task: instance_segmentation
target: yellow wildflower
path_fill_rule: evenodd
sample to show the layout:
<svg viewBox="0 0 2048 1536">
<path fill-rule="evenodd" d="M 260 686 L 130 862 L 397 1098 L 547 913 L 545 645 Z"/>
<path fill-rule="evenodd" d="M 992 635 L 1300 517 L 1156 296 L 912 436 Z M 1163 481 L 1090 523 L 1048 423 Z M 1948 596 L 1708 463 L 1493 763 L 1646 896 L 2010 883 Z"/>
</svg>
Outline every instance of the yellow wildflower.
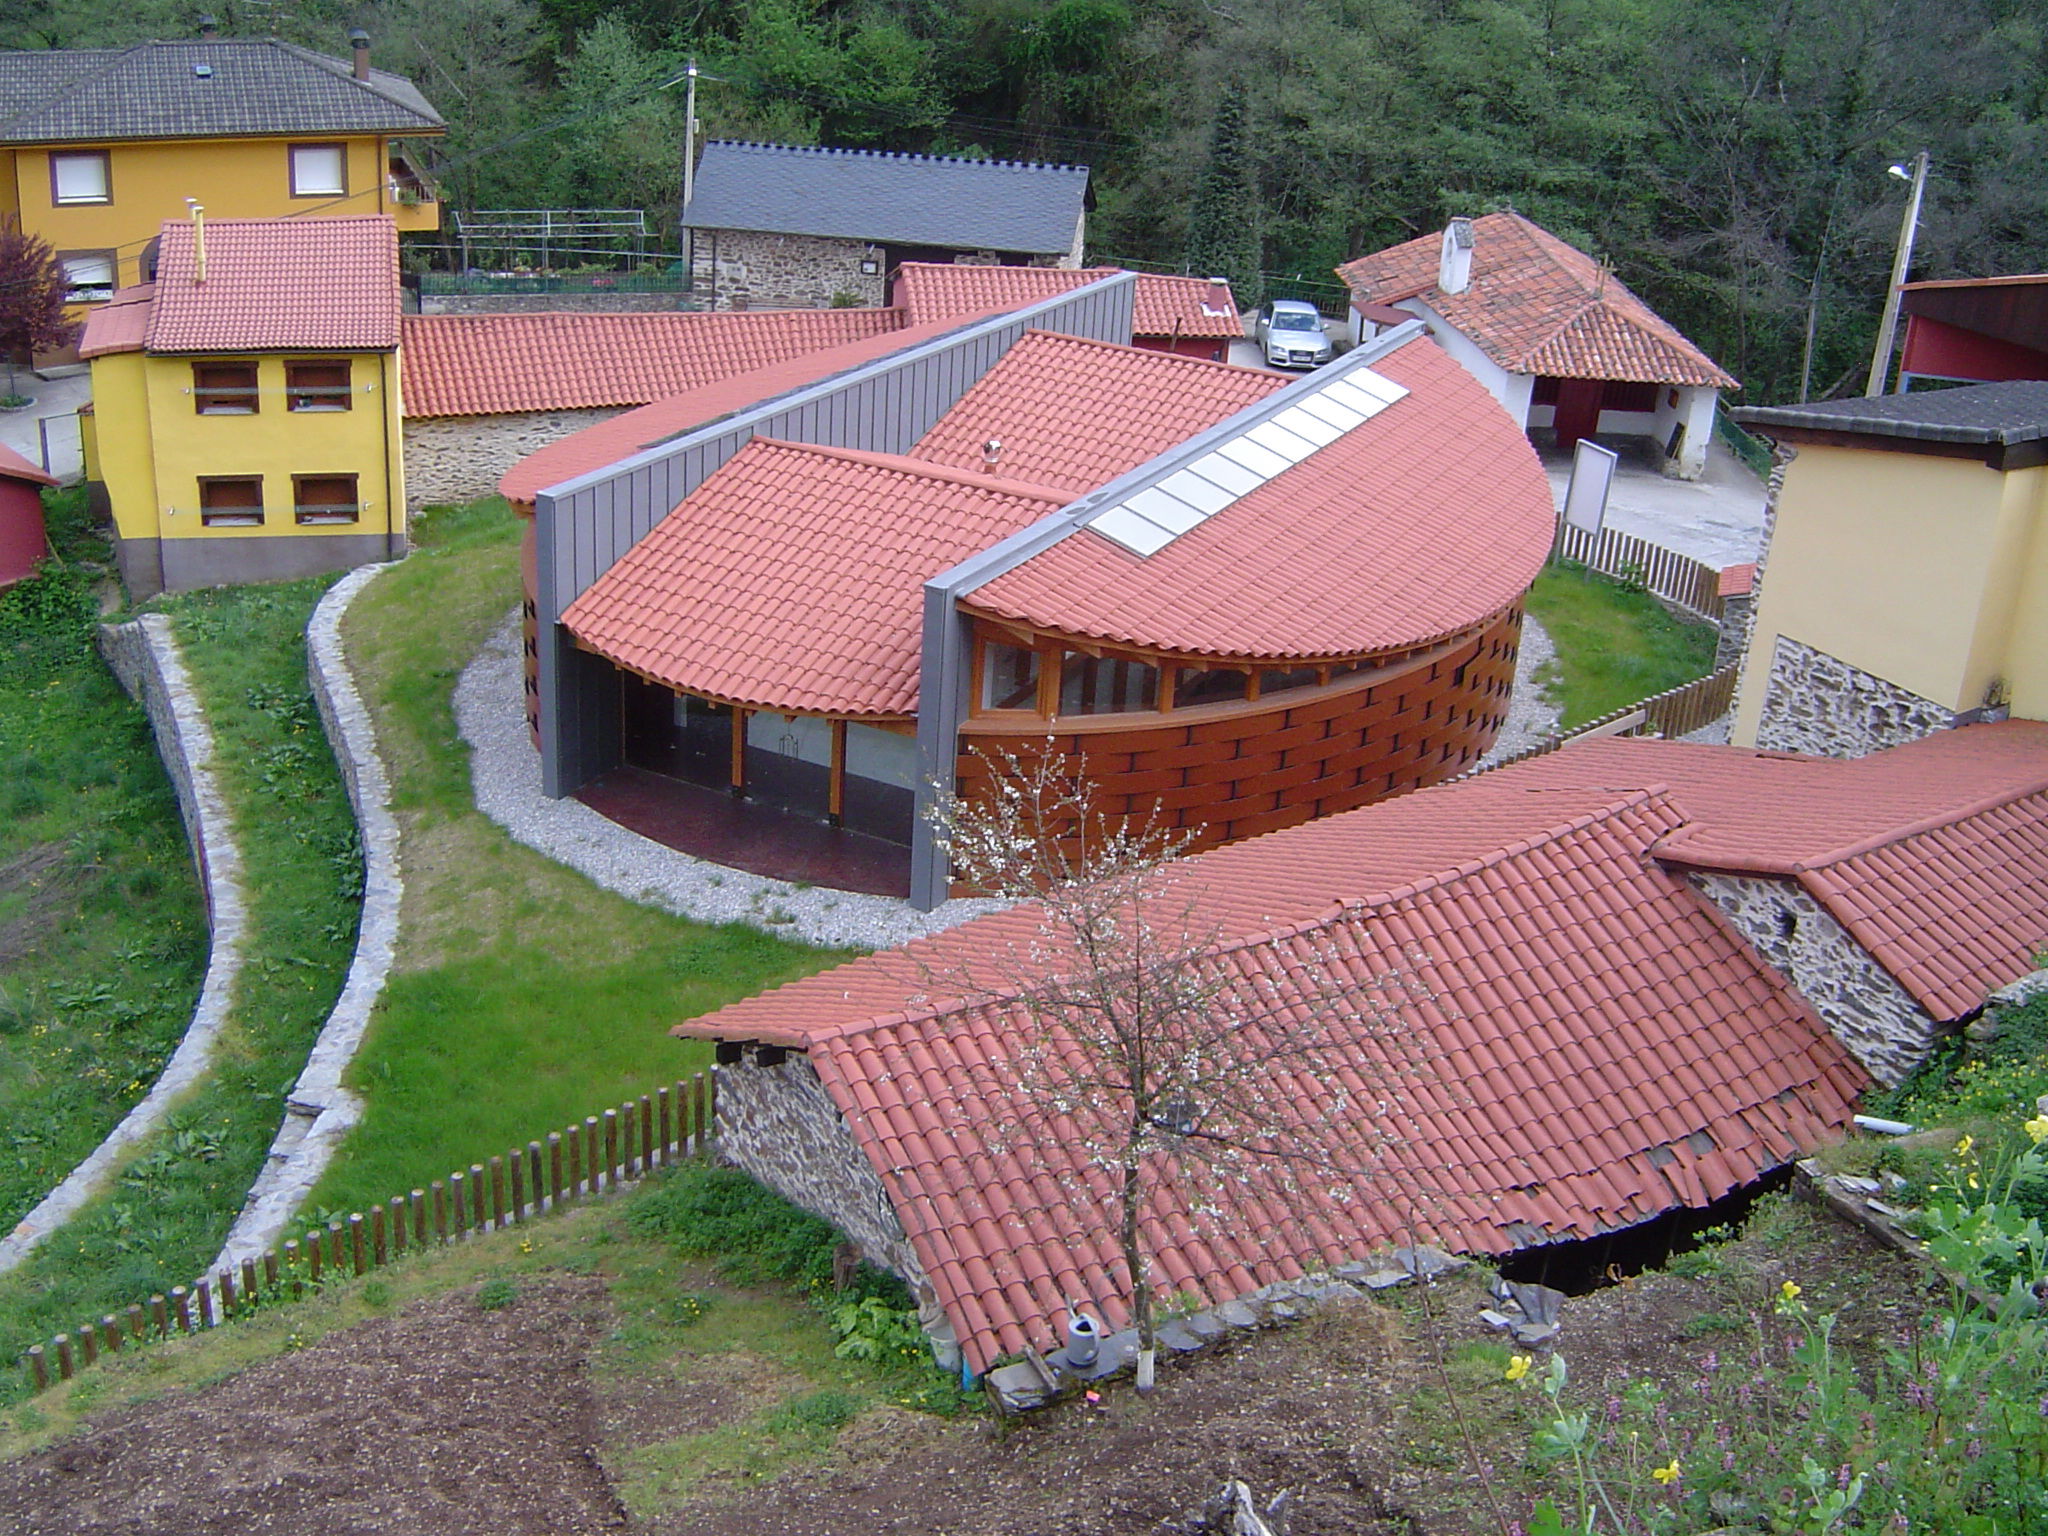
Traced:
<svg viewBox="0 0 2048 1536">
<path fill-rule="evenodd" d="M 1651 1475 L 1658 1483 L 1667 1487 L 1677 1481 L 1682 1473 L 1678 1459 L 1674 1457 L 1667 1465 L 1653 1470 Z"/>
<path fill-rule="evenodd" d="M 1796 1300 L 1802 1293 L 1802 1288 L 1795 1282 L 1788 1279 L 1781 1284 L 1780 1291 L 1781 1299 L 1785 1302 L 1789 1303 Z"/>
<path fill-rule="evenodd" d="M 1954 1147 L 1954 1155 L 1958 1158 L 1966 1158 L 1970 1156 L 1974 1147 L 1974 1137 L 1966 1132 Z"/>
<path fill-rule="evenodd" d="M 2033 1144 L 2039 1146 L 2044 1140 L 2048 1140 L 2048 1114 L 2044 1114 L 2024 1122 L 2023 1128 Z"/>
<path fill-rule="evenodd" d="M 1511 1358 L 1505 1372 L 1505 1379 L 1510 1382 L 1522 1380 L 1531 1369 L 1532 1361 L 1530 1356 L 1522 1354 L 1514 1354 Z"/>
</svg>

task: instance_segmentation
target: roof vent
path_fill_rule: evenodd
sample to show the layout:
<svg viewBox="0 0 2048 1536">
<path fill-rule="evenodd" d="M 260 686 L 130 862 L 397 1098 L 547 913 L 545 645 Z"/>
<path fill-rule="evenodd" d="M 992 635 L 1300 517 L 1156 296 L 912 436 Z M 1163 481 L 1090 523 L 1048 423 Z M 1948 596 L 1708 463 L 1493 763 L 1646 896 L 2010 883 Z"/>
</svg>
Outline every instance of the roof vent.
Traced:
<svg viewBox="0 0 2048 1536">
<path fill-rule="evenodd" d="M 1237 311 L 1227 278 L 1211 277 L 1207 280 L 1208 286 L 1201 300 L 1201 308 L 1204 315 L 1214 317 L 1229 316 L 1235 318 Z"/>
<path fill-rule="evenodd" d="M 1472 255 L 1475 242 L 1473 224 L 1470 218 L 1451 218 L 1444 232 L 1441 248 L 1438 287 L 1445 294 L 1465 293 L 1470 283 Z"/>
<path fill-rule="evenodd" d="M 353 53 L 352 77 L 359 81 L 368 81 L 370 73 L 370 37 L 367 31 L 361 28 L 354 28 L 347 34 Z"/>
<path fill-rule="evenodd" d="M 209 13 L 198 17 L 199 35 L 202 40 L 214 40 L 218 38 L 219 34 L 217 18 Z"/>
<path fill-rule="evenodd" d="M 1003 449 L 1003 445 L 1000 439 L 990 438 L 983 444 L 982 457 L 983 468 L 986 472 L 994 473 L 999 465 Z"/>
<path fill-rule="evenodd" d="M 193 64 L 193 73 L 196 78 L 203 79 L 210 79 L 213 75 L 213 66 L 209 63 L 201 63 Z"/>
</svg>

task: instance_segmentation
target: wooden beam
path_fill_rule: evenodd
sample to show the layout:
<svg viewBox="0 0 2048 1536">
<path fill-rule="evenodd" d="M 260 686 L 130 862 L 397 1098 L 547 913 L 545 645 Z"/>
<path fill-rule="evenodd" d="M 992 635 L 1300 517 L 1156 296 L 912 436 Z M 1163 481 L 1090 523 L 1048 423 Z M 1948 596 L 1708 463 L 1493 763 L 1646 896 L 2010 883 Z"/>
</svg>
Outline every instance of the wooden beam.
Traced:
<svg viewBox="0 0 2048 1536">
<path fill-rule="evenodd" d="M 843 823 L 847 746 L 847 720 L 834 718 L 830 723 L 830 764 L 828 790 L 828 821 L 836 828 Z"/>
<path fill-rule="evenodd" d="M 729 791 L 735 797 L 744 797 L 746 790 L 745 759 L 747 728 L 752 711 L 734 707 L 732 714 L 732 722 Z"/>
</svg>

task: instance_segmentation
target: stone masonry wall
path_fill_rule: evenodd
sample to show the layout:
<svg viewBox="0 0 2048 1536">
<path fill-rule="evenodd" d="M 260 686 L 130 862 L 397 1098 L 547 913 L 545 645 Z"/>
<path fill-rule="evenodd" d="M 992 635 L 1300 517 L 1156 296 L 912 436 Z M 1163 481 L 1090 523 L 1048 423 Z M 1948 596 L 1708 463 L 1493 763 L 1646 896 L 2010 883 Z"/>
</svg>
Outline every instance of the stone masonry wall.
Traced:
<svg viewBox="0 0 2048 1536">
<path fill-rule="evenodd" d="M 1757 745 L 1762 749 L 1797 751 L 1850 759 L 1919 739 L 1962 723 L 1959 714 L 1803 643 L 1781 636 L 1776 639 L 1757 734 Z"/>
<path fill-rule="evenodd" d="M 407 418 L 403 424 L 403 448 L 409 513 L 427 505 L 457 505 L 494 493 L 501 476 L 526 455 L 592 424 L 623 412 L 624 407 L 475 416 Z"/>
<path fill-rule="evenodd" d="M 899 1275 L 917 1298 L 929 1324 L 936 1316 L 931 1289 L 879 1179 L 805 1055 L 794 1051 L 774 1066 L 760 1066 L 751 1050 L 745 1062 L 718 1069 L 716 1141 L 721 1155 L 797 1204 L 835 1225 L 860 1247 L 868 1261 Z"/>
<path fill-rule="evenodd" d="M 729 308 L 741 297 L 749 308 L 829 308 L 836 294 L 851 294 L 861 306 L 879 306 L 885 301 L 882 248 L 859 241 L 735 230 L 700 230 L 693 233 L 692 284 L 699 297 L 710 297 L 717 309 Z M 868 275 L 859 269 L 863 260 L 873 261 L 878 271 Z"/>
<path fill-rule="evenodd" d="M 1819 902 L 1791 881 L 1696 872 L 1690 882 L 1725 914 L 1747 941 L 1804 996 L 1844 1047 L 1883 1085 L 1895 1084 L 1920 1063 L 1940 1033 L 1940 1027 Z"/>
</svg>

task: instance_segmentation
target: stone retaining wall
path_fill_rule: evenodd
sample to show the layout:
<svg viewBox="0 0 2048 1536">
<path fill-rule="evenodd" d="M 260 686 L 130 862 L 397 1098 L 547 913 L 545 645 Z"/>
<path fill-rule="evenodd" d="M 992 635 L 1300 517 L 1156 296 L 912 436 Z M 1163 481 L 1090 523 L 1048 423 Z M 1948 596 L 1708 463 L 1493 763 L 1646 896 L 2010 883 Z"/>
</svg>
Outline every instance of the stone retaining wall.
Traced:
<svg viewBox="0 0 2048 1536">
<path fill-rule="evenodd" d="M 160 1127 L 173 1105 L 207 1074 L 242 962 L 246 927 L 242 863 L 227 809 L 212 772 L 213 738 L 166 617 L 151 614 L 127 625 L 100 628 L 98 648 L 124 689 L 141 703 L 149 717 L 159 753 L 174 786 L 207 903 L 211 936 L 209 963 L 190 1025 L 151 1089 L 104 1140 L 0 1242 L 0 1274 L 16 1267 L 97 1193 L 142 1140 Z"/>
<path fill-rule="evenodd" d="M 443 314 L 575 312 L 584 313 L 643 313 L 688 310 L 702 307 L 690 292 L 680 290 L 672 292 L 603 292 L 595 291 L 519 294 L 421 295 L 417 313 Z"/>
<path fill-rule="evenodd" d="M 446 417 L 408 417 L 403 424 L 403 449 L 409 513 L 428 505 L 460 505 L 495 492 L 500 479 L 518 461 L 541 448 L 621 412 L 624 407 Z"/>
<path fill-rule="evenodd" d="M 879 307 L 884 301 L 886 259 L 881 247 L 861 241 L 723 229 L 692 232 L 692 287 L 722 310 L 739 298 L 752 308 L 828 308 L 839 294 L 851 295 L 860 306 Z M 870 274 L 861 271 L 864 260 L 877 269 Z"/>
<path fill-rule="evenodd" d="M 1757 747 L 1851 758 L 1917 740 L 1965 722 L 1963 716 L 1815 648 L 1781 635 L 1775 641 L 1757 733 Z"/>
</svg>

